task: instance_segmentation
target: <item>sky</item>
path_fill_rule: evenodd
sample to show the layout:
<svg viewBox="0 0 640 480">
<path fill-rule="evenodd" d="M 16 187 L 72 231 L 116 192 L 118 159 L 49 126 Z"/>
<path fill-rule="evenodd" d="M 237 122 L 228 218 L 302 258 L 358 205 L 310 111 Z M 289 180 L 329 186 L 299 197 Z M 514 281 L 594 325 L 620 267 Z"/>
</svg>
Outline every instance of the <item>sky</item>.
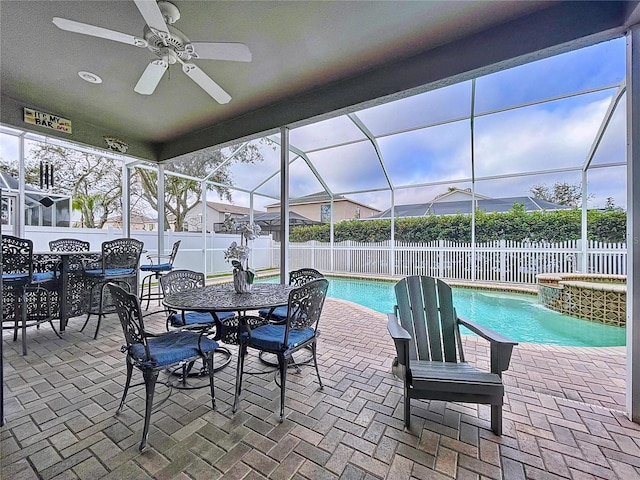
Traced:
<svg viewBox="0 0 640 480">
<path fill-rule="evenodd" d="M 382 159 L 381 163 L 371 142 L 349 117 L 342 116 L 291 130 L 290 144 L 306 153 L 308 160 L 332 192 L 383 210 L 391 206 L 390 182 L 395 187 L 395 205 L 430 201 L 450 187 L 471 188 L 470 178 L 475 170 L 476 193 L 494 198 L 529 195 L 531 187 L 538 184 L 579 183 L 582 178 L 580 168 L 585 162 L 612 98 L 617 92 L 614 88 L 558 99 L 562 95 L 619 84 L 625 77 L 625 39 L 621 38 L 478 78 L 475 83 L 474 134 L 472 139 L 470 123 L 472 104 L 472 82 L 468 81 L 359 111 L 355 115 L 375 137 Z M 278 197 L 280 189 L 279 167 L 280 149 L 259 144 L 264 160 L 258 165 L 234 164 L 231 169 L 233 181 L 239 187 Z M 604 207 L 607 197 L 612 197 L 616 206 L 626 208 L 626 171 L 624 166 L 592 169 L 588 170 L 589 207 Z M 594 166 L 625 162 L 626 150 L 625 101 L 623 97 L 593 160 Z M 305 161 L 292 153 L 290 196 L 297 197 L 325 190 Z M 16 158 L 15 140 L 0 134 L 0 158 Z M 263 210 L 265 205 L 276 202 L 273 198 L 254 195 L 254 208 Z M 232 197 L 236 205 L 249 206 L 249 195 L 235 190 Z M 524 175 L 528 172 L 543 172 L 577 167 L 573 172 Z M 542 102 L 516 109 L 498 110 L 533 102 Z M 373 189 L 382 190 L 368 193 L 351 193 Z M 219 201 L 213 191 L 209 200 Z"/>
<path fill-rule="evenodd" d="M 581 171 L 612 99 L 617 92 L 616 87 L 560 99 L 556 97 L 619 84 L 625 77 L 625 40 L 621 38 L 476 79 L 474 146 L 473 151 L 477 193 L 495 198 L 528 195 L 533 185 L 562 183 L 579 184 L 582 180 Z M 375 136 L 389 177 L 396 190 L 395 204 L 427 202 L 450 187 L 469 188 L 472 174 L 472 145 L 470 122 L 472 90 L 471 80 L 358 112 L 357 116 Z M 346 115 L 290 131 L 290 143 L 304 152 L 333 193 L 353 192 L 368 189 L 388 189 L 388 183 L 382 166 L 371 143 Z M 626 179 L 625 166 L 605 168 L 591 168 L 588 172 L 589 207 L 603 207 L 608 197 L 612 197 L 616 206 L 626 207 Z M 592 162 L 593 166 L 624 163 L 626 158 L 625 96 L 623 97 Z M 264 170 L 237 164 L 232 171 L 236 184 L 246 188 L 254 188 L 279 168 L 279 151 L 265 152 Z M 303 161 L 298 158 L 291 166 L 290 195 L 295 197 L 324 190 Z M 391 194 L 386 191 L 364 194 L 346 193 L 348 197 L 383 210 L 390 206 Z M 279 175 L 260 187 L 257 191 L 276 196 L 279 192 Z M 235 192 L 234 201 L 238 204 L 248 204 L 248 195 Z M 528 172 L 545 172 L 568 168 L 578 169 L 571 172 L 524 175 Z M 256 208 L 274 201 L 257 197 L 253 200 Z M 498 110 L 536 102 L 542 102 L 520 108 L 492 113 Z M 432 184 L 421 188 L 405 188 L 416 184 Z M 510 174 L 502 179 L 486 178 Z"/>
</svg>

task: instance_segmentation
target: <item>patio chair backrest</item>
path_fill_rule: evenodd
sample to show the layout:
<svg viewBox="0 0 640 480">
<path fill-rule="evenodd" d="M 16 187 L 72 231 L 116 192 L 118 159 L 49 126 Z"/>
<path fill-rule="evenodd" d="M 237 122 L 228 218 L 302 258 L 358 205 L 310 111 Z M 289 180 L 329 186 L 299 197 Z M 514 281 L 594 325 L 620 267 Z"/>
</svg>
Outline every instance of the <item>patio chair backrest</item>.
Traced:
<svg viewBox="0 0 640 480">
<path fill-rule="evenodd" d="M 55 252 L 63 252 L 67 251 L 72 252 L 82 252 L 90 250 L 90 242 L 76 239 L 66 238 L 51 240 L 49 244 L 50 251 Z"/>
<path fill-rule="evenodd" d="M 313 280 L 320 278 L 324 278 L 324 275 L 318 271 L 312 268 L 303 268 L 291 271 L 289 274 L 289 285 L 296 286 L 301 286 Z"/>
<path fill-rule="evenodd" d="M 124 269 L 136 269 L 138 266 L 144 243 L 134 238 L 120 238 L 109 241 L 102 242 L 102 270 L 121 268 Z"/>
<path fill-rule="evenodd" d="M 3 275 L 10 274 L 16 274 L 21 273 L 28 274 L 27 278 L 31 278 L 33 274 L 33 243 L 31 240 L 8 235 L 2 235 L 2 271 Z"/>
<path fill-rule="evenodd" d="M 192 289 L 202 287 L 205 285 L 205 277 L 203 273 L 184 269 L 182 270 L 174 270 L 160 277 L 160 282 L 164 295 L 168 295 L 181 292 Z"/>
<path fill-rule="evenodd" d="M 136 295 L 129 293 L 118 285 L 111 282 L 107 284 L 118 316 L 121 324 L 126 342 L 127 349 L 130 349 L 132 345 L 139 344 L 143 345 L 145 350 L 145 361 L 150 358 L 149 346 L 144 331 L 144 323 L 139 301 Z"/>
<path fill-rule="evenodd" d="M 460 343 L 459 329 L 450 286 L 441 280 L 426 276 L 410 276 L 403 279 L 396 284 L 395 289 L 397 304 L 395 312 L 400 321 L 401 326 L 408 332 L 414 332 L 409 343 L 409 359 L 414 360 L 441 361 L 450 362 L 464 361 L 464 357 Z"/>
<path fill-rule="evenodd" d="M 322 278 L 314 280 L 292 290 L 289 294 L 285 335 L 283 344 L 287 345 L 288 338 L 290 330 L 303 330 L 312 326 L 317 332 L 317 327 L 319 322 L 328 287 L 328 280 Z"/>
<path fill-rule="evenodd" d="M 181 240 L 177 240 L 173 245 L 171 253 L 169 257 L 169 260 L 168 262 L 172 267 L 181 242 Z"/>
</svg>

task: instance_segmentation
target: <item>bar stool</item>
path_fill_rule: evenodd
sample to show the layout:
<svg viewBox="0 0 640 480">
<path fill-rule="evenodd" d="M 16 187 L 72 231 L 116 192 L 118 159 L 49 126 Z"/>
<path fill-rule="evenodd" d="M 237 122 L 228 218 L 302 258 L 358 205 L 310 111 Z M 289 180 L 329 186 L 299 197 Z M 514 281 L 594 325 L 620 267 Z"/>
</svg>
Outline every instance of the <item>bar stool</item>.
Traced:
<svg viewBox="0 0 640 480">
<path fill-rule="evenodd" d="M 57 277 L 55 271 L 39 272 L 34 272 L 33 257 L 33 244 L 32 240 L 6 235 L 2 235 L 2 277 L 3 287 L 13 293 L 15 307 L 14 312 L 14 325 L 10 327 L 3 326 L 2 329 L 14 329 L 14 341 L 17 340 L 18 329 L 21 328 L 22 336 L 22 354 L 27 355 L 27 349 L 26 328 L 34 326 L 39 327 L 40 323 L 49 322 L 56 336 L 60 337 L 52 322 L 53 314 L 52 310 L 51 293 L 56 286 Z M 29 316 L 30 309 L 33 316 L 30 321 Z"/>
<path fill-rule="evenodd" d="M 123 286 L 130 292 L 137 290 L 138 266 L 143 247 L 143 242 L 132 238 L 121 238 L 102 243 L 102 253 L 99 262 L 89 262 L 84 264 L 84 275 L 92 284 L 89 294 L 89 305 L 87 318 L 81 330 L 85 328 L 92 314 L 98 314 L 98 319 L 94 339 L 97 338 L 102 317 L 108 313 L 105 309 L 105 299 L 107 283 L 111 282 Z M 94 305 L 96 300 L 98 304 L 97 310 Z"/>
<path fill-rule="evenodd" d="M 168 262 L 164 263 L 153 264 L 153 255 L 148 255 L 147 257 L 152 264 L 146 265 L 142 265 L 139 269 L 143 272 L 151 272 L 144 277 L 141 284 L 140 302 L 141 306 L 146 299 L 147 303 L 145 310 L 148 310 L 151 299 L 158 299 L 158 305 L 164 296 L 163 290 L 160 285 L 160 278 L 165 274 L 173 270 L 173 263 L 177 254 L 181 241 L 179 240 L 173 244 L 172 250 L 170 255 L 157 255 L 156 258 L 168 258 Z M 155 279 L 157 286 L 157 291 L 152 293 L 152 280 Z M 145 294 L 145 284 L 148 291 Z"/>
</svg>

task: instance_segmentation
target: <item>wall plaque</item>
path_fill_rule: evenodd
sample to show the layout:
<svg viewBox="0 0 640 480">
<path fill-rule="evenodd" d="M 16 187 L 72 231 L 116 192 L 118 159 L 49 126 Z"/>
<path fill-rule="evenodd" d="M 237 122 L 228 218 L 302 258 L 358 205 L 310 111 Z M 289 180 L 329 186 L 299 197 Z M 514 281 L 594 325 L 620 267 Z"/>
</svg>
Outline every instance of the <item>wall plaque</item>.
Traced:
<svg viewBox="0 0 640 480">
<path fill-rule="evenodd" d="M 72 133 L 72 125 L 70 120 L 62 118 L 58 116 L 38 111 L 30 108 L 24 107 L 24 122 L 34 125 L 59 131 L 70 134 Z"/>
</svg>

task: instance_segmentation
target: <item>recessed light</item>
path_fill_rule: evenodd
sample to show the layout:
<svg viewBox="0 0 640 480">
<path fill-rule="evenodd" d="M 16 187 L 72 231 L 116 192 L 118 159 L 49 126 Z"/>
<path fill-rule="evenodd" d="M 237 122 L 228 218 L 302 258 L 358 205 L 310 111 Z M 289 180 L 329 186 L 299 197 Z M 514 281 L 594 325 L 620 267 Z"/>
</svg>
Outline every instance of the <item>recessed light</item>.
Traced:
<svg viewBox="0 0 640 480">
<path fill-rule="evenodd" d="M 102 83 L 102 79 L 98 76 L 97 75 L 90 72 L 85 71 L 81 71 L 77 73 L 82 79 L 90 83 L 98 84 Z"/>
</svg>

